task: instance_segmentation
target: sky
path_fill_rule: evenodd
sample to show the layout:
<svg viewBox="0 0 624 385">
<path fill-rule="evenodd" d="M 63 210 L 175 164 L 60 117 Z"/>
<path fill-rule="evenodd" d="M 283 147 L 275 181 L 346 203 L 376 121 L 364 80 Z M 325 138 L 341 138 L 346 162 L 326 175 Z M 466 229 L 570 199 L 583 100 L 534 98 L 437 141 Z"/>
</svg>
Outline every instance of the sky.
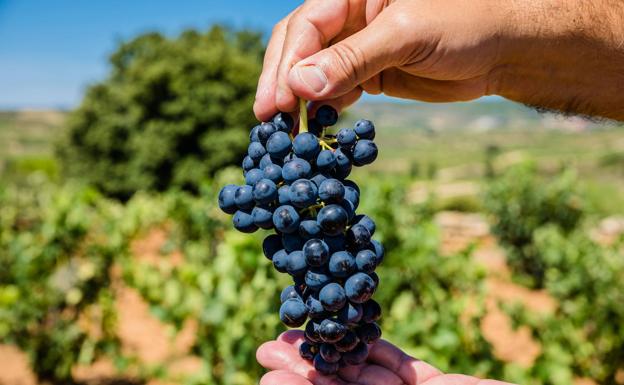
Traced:
<svg viewBox="0 0 624 385">
<path fill-rule="evenodd" d="M 158 31 L 168 34 L 175 34 L 187 28 L 205 29 L 217 21 L 235 27 L 245 27 L 263 31 L 268 36 L 273 25 L 303 1 L 289 0 L 219 0 L 53 0 L 0 0 L 0 109 L 25 108 L 71 108 L 79 102 L 86 86 L 105 77 L 107 70 L 107 58 L 120 40 L 125 40 L 145 31 Z"/>
</svg>

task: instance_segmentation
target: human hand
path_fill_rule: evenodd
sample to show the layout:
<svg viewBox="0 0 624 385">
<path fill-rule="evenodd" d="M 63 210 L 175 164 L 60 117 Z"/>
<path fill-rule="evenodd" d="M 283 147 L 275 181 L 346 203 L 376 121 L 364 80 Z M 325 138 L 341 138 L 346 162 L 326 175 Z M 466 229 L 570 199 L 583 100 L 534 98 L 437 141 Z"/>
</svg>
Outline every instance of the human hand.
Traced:
<svg viewBox="0 0 624 385">
<path fill-rule="evenodd" d="M 292 330 L 281 335 L 277 340 L 265 343 L 257 350 L 257 358 L 260 364 L 270 370 L 261 380 L 260 385 L 435 385 L 510 385 L 512 384 L 490 380 L 483 380 L 469 376 L 453 374 L 443 374 L 432 366 L 422 361 L 412 358 L 387 341 L 381 340 L 370 346 L 370 350 L 367 363 L 342 369 L 336 375 L 326 376 L 315 371 L 313 365 L 299 356 L 299 346 L 303 341 L 303 332 Z"/>
<path fill-rule="evenodd" d="M 296 96 L 315 101 L 329 102 L 339 109 L 356 101 L 363 90 L 372 94 L 384 93 L 391 96 L 434 102 L 465 101 L 493 93 L 522 103 L 574 113 L 582 113 L 624 120 L 624 96 L 620 91 L 623 78 L 624 46 L 619 43 L 624 37 L 624 6 L 616 0 L 573 0 L 562 2 L 551 0 L 518 0 L 502 2 L 495 0 L 447 0 L 443 1 L 421 0 L 308 0 L 276 26 L 268 46 L 258 88 L 254 110 L 259 120 L 267 120 L 278 111 L 296 111 Z"/>
</svg>

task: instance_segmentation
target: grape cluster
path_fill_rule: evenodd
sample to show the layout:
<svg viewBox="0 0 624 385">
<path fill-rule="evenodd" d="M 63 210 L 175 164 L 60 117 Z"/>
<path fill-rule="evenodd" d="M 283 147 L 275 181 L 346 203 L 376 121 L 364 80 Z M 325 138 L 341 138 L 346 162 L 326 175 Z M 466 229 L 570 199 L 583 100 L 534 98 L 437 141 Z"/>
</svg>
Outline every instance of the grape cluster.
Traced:
<svg viewBox="0 0 624 385">
<path fill-rule="evenodd" d="M 291 274 L 295 283 L 281 292 L 280 318 L 285 325 L 295 328 L 305 324 L 305 341 L 300 348 L 300 356 L 312 361 L 319 373 L 330 374 L 347 365 L 356 365 L 365 361 L 368 355 L 368 345 L 381 337 L 381 331 L 376 322 L 381 316 L 380 305 L 371 298 L 380 282 L 375 270 L 384 258 L 384 249 L 380 242 L 370 239 L 375 231 L 375 223 L 369 216 L 355 214 L 359 204 L 360 190 L 356 183 L 347 179 L 354 166 L 363 166 L 371 163 L 377 158 L 378 150 L 374 142 L 375 130 L 373 123 L 367 120 L 359 120 L 353 128 L 343 128 L 335 135 L 327 135 L 327 127 L 334 125 L 339 117 L 336 110 L 329 106 L 321 106 L 312 120 L 302 117 L 298 134 L 293 136 L 294 121 L 290 115 L 280 112 L 271 121 L 255 126 L 251 131 L 248 152 L 242 163 L 246 184 L 242 186 L 230 185 L 224 187 L 219 194 L 219 206 L 225 212 L 233 215 L 233 226 L 241 232 L 250 233 L 259 229 L 276 230 L 263 240 L 263 252 L 279 272 Z"/>
</svg>

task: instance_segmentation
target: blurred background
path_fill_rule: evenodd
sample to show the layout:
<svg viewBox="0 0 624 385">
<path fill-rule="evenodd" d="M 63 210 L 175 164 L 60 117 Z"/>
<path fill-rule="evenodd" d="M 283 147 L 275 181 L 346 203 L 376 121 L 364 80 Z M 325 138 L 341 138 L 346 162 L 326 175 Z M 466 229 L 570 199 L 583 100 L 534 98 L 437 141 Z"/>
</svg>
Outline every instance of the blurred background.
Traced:
<svg viewBox="0 0 624 385">
<path fill-rule="evenodd" d="M 249 129 L 255 121 L 251 110 L 264 47 L 273 25 L 301 2 L 297 1 L 72 1 L 0 0 L 0 385 L 67 384 L 172 384 L 255 385 L 263 372 L 255 361 L 255 347 L 284 330 L 277 317 L 279 291 L 289 280 L 275 273 L 259 249 L 264 234 L 237 234 L 216 205 L 218 189 L 226 183 L 241 183 L 239 168 Z M 385 243 L 388 255 L 380 271 L 382 287 L 376 296 L 384 308 L 383 335 L 409 353 L 444 370 L 502 379 L 523 384 L 624 384 L 624 130 L 619 125 L 544 114 L 494 97 L 469 103 L 434 105 L 367 96 L 345 113 L 338 127 L 352 124 L 358 117 L 373 120 L 378 128 L 379 160 L 371 167 L 354 171 L 353 177 L 362 187 L 361 208 L 378 222 L 377 238 Z"/>
</svg>

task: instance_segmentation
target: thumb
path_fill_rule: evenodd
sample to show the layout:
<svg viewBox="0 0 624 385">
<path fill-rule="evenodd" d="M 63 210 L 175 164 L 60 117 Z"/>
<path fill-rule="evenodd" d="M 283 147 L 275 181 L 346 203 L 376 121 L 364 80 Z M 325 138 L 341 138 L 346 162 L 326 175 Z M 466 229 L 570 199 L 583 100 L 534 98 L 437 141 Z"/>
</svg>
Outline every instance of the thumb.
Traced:
<svg viewBox="0 0 624 385">
<path fill-rule="evenodd" d="M 308 100 L 320 100 L 342 96 L 386 69 L 404 64 L 410 60 L 409 55 L 415 51 L 414 45 L 419 43 L 410 41 L 415 22 L 412 18 L 412 14 L 398 3 L 393 3 L 381 13 L 365 28 L 343 40 L 299 62 L 290 70 L 288 80 L 290 88 L 295 94 Z M 422 39 L 421 35 L 418 40 Z"/>
</svg>

